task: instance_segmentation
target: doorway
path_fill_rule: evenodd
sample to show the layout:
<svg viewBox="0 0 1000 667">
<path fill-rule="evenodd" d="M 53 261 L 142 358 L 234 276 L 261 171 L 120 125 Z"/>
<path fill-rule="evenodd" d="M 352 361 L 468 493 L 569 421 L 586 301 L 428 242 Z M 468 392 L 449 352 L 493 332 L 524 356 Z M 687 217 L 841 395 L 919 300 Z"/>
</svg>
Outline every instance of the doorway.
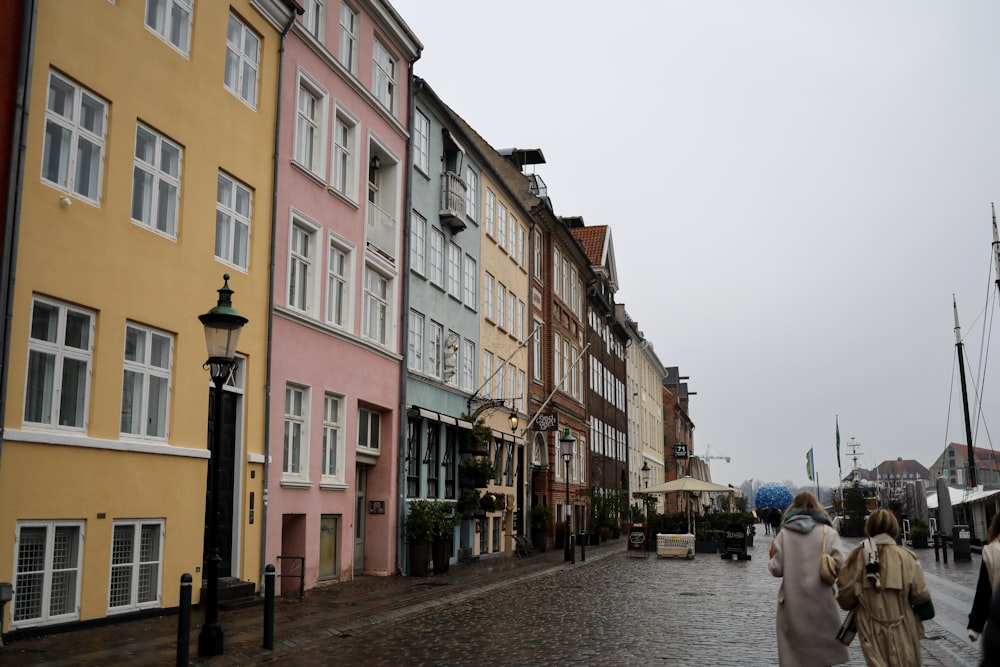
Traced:
<svg viewBox="0 0 1000 667">
<path fill-rule="evenodd" d="M 326 514 L 321 516 L 320 535 L 318 580 L 328 580 L 337 578 L 339 557 L 338 556 L 340 515 Z"/>
<path fill-rule="evenodd" d="M 362 465 L 356 465 L 356 498 L 354 524 L 354 549 L 353 570 L 354 576 L 359 576 L 363 573 L 365 545 L 364 537 L 365 533 L 365 517 L 367 478 L 368 466 Z"/>
</svg>

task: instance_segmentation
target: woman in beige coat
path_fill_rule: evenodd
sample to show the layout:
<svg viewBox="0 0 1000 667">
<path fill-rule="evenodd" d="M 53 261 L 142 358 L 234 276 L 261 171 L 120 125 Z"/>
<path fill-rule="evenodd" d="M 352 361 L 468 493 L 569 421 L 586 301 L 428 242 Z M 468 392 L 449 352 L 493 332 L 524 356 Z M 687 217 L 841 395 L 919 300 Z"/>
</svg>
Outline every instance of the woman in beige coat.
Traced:
<svg viewBox="0 0 1000 667">
<path fill-rule="evenodd" d="M 871 667 L 919 667 L 922 663 L 919 643 L 924 634 L 922 621 L 933 617 L 933 606 L 920 563 L 912 552 L 895 545 L 900 523 L 890 510 L 877 509 L 868 518 L 865 528 L 868 538 L 850 553 L 838 577 L 837 601 L 844 610 L 856 609 L 856 623 L 858 636 L 867 665 Z"/>
<path fill-rule="evenodd" d="M 830 518 L 812 493 L 805 491 L 798 494 L 784 514 L 780 529 L 770 547 L 769 571 L 773 576 L 783 578 L 779 589 L 776 621 L 779 663 L 783 667 L 826 667 L 848 662 L 848 649 L 835 638 L 841 620 L 832 586 L 823 582 L 820 577 L 821 554 L 825 552 L 833 557 L 838 567 L 844 562 L 845 553 L 838 534 L 831 526 Z"/>
</svg>

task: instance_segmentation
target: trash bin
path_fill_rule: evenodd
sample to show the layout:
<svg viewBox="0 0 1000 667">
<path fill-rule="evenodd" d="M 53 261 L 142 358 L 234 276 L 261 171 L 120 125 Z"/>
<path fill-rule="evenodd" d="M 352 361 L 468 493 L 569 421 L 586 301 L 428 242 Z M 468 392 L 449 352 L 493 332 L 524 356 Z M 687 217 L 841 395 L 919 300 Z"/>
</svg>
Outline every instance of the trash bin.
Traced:
<svg viewBox="0 0 1000 667">
<path fill-rule="evenodd" d="M 971 535 L 968 525 L 955 525 L 953 528 L 953 556 L 955 561 L 966 560 L 971 560 Z"/>
</svg>

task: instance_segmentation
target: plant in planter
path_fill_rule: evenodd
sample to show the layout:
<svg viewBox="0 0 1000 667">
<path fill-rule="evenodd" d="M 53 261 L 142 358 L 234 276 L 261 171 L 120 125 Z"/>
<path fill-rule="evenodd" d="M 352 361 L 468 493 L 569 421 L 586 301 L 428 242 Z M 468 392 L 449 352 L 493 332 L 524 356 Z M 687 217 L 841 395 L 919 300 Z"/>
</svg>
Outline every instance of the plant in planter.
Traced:
<svg viewBox="0 0 1000 667">
<path fill-rule="evenodd" d="M 486 512 L 493 512 L 501 509 L 501 503 L 496 493 L 486 492 L 480 497 L 480 509 Z"/>
<path fill-rule="evenodd" d="M 922 519 L 916 518 L 911 520 L 909 533 L 911 542 L 913 548 L 928 548 L 929 530 L 927 525 Z"/>
<path fill-rule="evenodd" d="M 461 515 L 467 518 L 472 517 L 475 512 L 480 509 L 480 499 L 481 493 L 477 490 L 471 490 L 463 493 L 456 503 L 456 511 Z"/>
<path fill-rule="evenodd" d="M 405 533 L 410 545 L 410 575 L 415 576 L 427 576 L 431 557 L 431 546 L 439 520 L 440 514 L 439 503 L 426 500 L 415 500 L 410 503 L 405 520 Z"/>
<path fill-rule="evenodd" d="M 474 424 L 472 429 L 461 444 L 461 452 L 479 455 L 486 455 L 489 451 L 489 444 L 493 437 L 492 429 L 487 425 L 483 419 L 479 419 Z M 471 421 L 469 416 L 463 415 L 464 419 Z"/>
<path fill-rule="evenodd" d="M 455 529 L 461 520 L 461 515 L 456 513 L 456 503 L 450 502 L 438 502 L 437 507 L 437 515 L 433 532 L 434 539 L 432 548 L 435 574 L 448 573 L 453 545 Z"/>
<path fill-rule="evenodd" d="M 495 480 L 497 475 L 497 470 L 489 460 L 485 458 L 470 458 L 463 461 L 459 467 L 459 479 L 463 487 L 478 489 L 487 487 L 490 481 Z"/>
</svg>

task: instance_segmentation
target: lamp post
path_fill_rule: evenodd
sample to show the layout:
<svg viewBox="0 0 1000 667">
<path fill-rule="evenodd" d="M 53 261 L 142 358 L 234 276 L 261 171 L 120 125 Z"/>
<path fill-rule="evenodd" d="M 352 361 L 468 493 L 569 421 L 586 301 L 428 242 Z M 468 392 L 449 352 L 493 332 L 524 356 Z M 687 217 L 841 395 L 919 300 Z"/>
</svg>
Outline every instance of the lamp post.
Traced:
<svg viewBox="0 0 1000 667">
<path fill-rule="evenodd" d="M 645 460 L 641 469 L 640 469 L 645 488 L 648 488 L 651 469 L 647 462 Z M 648 526 L 649 518 L 649 505 L 648 492 L 643 497 L 643 501 L 647 524 Z"/>
<path fill-rule="evenodd" d="M 233 308 L 231 298 L 233 292 L 228 285 L 229 274 L 224 274 L 224 286 L 218 290 L 219 298 L 216 306 L 206 313 L 198 316 L 204 327 L 208 357 L 205 367 L 210 371 L 214 385 L 212 439 L 211 448 L 208 505 L 208 555 L 205 565 L 207 584 L 205 607 L 205 620 L 199 636 L 198 656 L 213 656 L 223 654 L 224 637 L 218 618 L 218 580 L 221 557 L 219 550 L 219 489 L 221 472 L 220 459 L 222 436 L 223 389 L 227 379 L 236 365 L 235 356 L 241 328 L 249 321 Z"/>
<path fill-rule="evenodd" d="M 559 438 L 560 442 L 562 454 L 565 463 L 566 499 L 566 513 L 565 548 L 564 559 L 575 564 L 575 550 L 572 545 L 571 541 L 572 535 L 572 512 L 570 502 L 570 491 L 569 487 L 570 473 L 570 462 L 573 456 L 576 439 L 570 432 L 568 425 L 564 430 L 563 435 Z"/>
</svg>

